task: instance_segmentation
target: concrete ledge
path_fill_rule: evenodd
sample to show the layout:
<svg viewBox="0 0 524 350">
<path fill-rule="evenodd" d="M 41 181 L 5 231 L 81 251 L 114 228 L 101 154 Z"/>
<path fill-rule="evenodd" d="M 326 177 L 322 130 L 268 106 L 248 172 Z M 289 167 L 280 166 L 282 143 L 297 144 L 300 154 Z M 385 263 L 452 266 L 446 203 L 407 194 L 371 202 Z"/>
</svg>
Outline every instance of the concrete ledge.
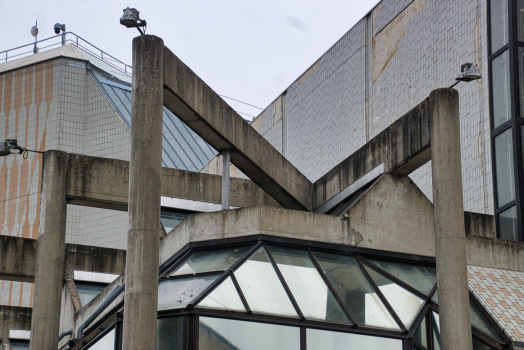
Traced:
<svg viewBox="0 0 524 350">
<path fill-rule="evenodd" d="M 194 131 L 219 152 L 225 150 L 231 150 L 231 162 L 241 171 L 268 193 L 284 207 L 289 209 L 304 210 L 312 211 L 311 194 L 312 183 L 301 173 L 217 94 L 166 47 L 164 47 L 164 105 L 175 114 Z"/>
<path fill-rule="evenodd" d="M 123 274 L 125 268 L 126 254 L 125 250 L 70 244 L 66 244 L 65 253 L 65 278 L 72 278 L 74 270 L 98 272 L 116 274 Z M 0 279 L 7 280 L 25 282 L 34 282 L 37 246 L 37 240 L 25 238 L 0 235 Z"/>
<path fill-rule="evenodd" d="M 4 339 L 9 337 L 9 333 L 10 329 L 29 330 L 31 329 L 32 308 L 0 305 L 0 340 Z"/>
<path fill-rule="evenodd" d="M 431 159 L 430 137 L 431 139 L 429 100 L 426 99 L 387 128 L 327 173 L 313 184 L 313 197 L 314 208 L 317 208 L 332 197 L 383 162 L 385 163 L 385 171 L 393 175 L 407 175 Z"/>
<path fill-rule="evenodd" d="M 67 198 L 69 204 L 79 205 L 109 209 L 127 211 L 129 186 L 129 162 L 120 160 L 73 154 L 69 154 L 68 161 L 69 165 L 67 189 Z M 161 179 L 161 195 L 164 196 L 213 203 L 221 203 L 222 176 L 219 176 L 168 168 L 162 168 Z M 252 181 L 238 178 L 231 178 L 230 202 L 231 206 L 245 207 L 265 205 L 279 207 L 278 203 Z"/>
<path fill-rule="evenodd" d="M 466 236 L 466 246 L 467 264 L 470 265 L 508 270 L 524 272 L 524 243 L 520 242 L 515 242 L 485 237 L 473 236 Z"/>
</svg>

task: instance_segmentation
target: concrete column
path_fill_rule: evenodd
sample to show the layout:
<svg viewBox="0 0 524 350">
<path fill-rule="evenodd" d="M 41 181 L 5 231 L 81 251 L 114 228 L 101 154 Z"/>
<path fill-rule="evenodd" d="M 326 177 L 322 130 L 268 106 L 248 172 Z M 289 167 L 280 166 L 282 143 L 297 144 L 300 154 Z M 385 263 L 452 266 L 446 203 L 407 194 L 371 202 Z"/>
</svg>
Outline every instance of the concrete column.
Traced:
<svg viewBox="0 0 524 350">
<path fill-rule="evenodd" d="M 31 328 L 31 349 L 57 349 L 58 342 L 62 283 L 63 285 L 65 245 L 67 208 L 66 197 L 67 154 L 61 151 L 51 150 L 45 152 L 43 159 L 43 168 L 39 218 L 39 232 L 37 244 L 37 249 L 35 279 Z"/>
<path fill-rule="evenodd" d="M 230 207 L 230 152 L 231 151 L 227 150 L 222 152 L 222 210 L 228 210 Z"/>
<path fill-rule="evenodd" d="M 451 89 L 438 89 L 430 93 L 430 106 L 432 115 L 431 128 L 431 138 L 434 214 L 434 226 L 436 246 L 436 257 L 441 343 L 441 348 L 445 350 L 460 349 L 465 350 L 472 349 L 472 342 L 468 286 L 467 282 L 465 232 L 463 202 L 460 135 L 459 102 L 458 91 Z"/>
<path fill-rule="evenodd" d="M 129 222 L 125 277 L 126 281 L 123 333 L 123 349 L 156 350 L 156 328 L 158 289 L 160 213 L 160 182 L 162 158 L 163 82 L 163 40 L 155 36 L 143 35 L 133 39 L 133 68 L 131 126 L 131 146 L 129 192 Z"/>
</svg>

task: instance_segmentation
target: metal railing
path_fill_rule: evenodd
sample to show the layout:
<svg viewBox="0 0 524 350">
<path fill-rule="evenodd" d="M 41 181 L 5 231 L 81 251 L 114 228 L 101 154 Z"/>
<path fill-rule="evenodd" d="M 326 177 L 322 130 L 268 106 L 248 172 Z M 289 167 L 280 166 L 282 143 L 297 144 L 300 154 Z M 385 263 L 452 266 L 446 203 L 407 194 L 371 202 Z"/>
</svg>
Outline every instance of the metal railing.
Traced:
<svg viewBox="0 0 524 350">
<path fill-rule="evenodd" d="M 65 44 L 73 44 L 78 47 L 105 62 L 126 75 L 131 76 L 133 67 L 121 61 L 80 37 L 72 32 L 65 33 L 67 40 L 65 40 Z M 33 55 L 33 49 L 35 42 L 0 52 L 0 64 L 9 62 L 13 60 L 31 56 Z M 37 41 L 36 44 L 43 43 L 47 45 L 39 47 L 39 50 L 56 48 L 64 45 L 62 39 L 63 33 L 55 36 Z"/>
</svg>

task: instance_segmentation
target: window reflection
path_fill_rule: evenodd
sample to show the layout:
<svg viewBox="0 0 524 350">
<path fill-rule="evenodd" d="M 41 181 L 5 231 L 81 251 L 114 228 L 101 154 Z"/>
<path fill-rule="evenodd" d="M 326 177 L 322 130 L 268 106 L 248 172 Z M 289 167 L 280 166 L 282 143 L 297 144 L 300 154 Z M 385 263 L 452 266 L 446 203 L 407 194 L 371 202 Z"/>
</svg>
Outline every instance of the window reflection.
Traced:
<svg viewBox="0 0 524 350">
<path fill-rule="evenodd" d="M 158 310 L 167 310 L 171 309 L 184 308 L 190 303 L 214 281 L 218 277 L 215 275 L 213 276 L 204 276 L 188 278 L 184 278 L 173 280 L 164 280 L 159 283 L 158 291 Z"/>
<path fill-rule="evenodd" d="M 499 208 L 515 199 L 515 190 L 514 167 L 513 152 L 512 133 L 512 129 L 509 129 L 495 137 L 495 157 L 496 179 L 498 206 Z"/>
<path fill-rule="evenodd" d="M 493 130 L 511 118 L 511 107 L 510 84 L 509 50 L 507 50 L 491 61 L 492 69 L 492 95 L 493 103 L 492 107 L 493 115 Z"/>
<path fill-rule="evenodd" d="M 402 350 L 402 341 L 398 339 L 382 338 L 356 334 L 352 334 L 311 329 L 307 329 L 306 336 L 308 350 L 358 350 L 362 349 L 369 350 Z"/>
<path fill-rule="evenodd" d="M 162 318 L 157 320 L 156 350 L 183 350 L 184 328 L 184 316 L 180 317 Z"/>
<path fill-rule="evenodd" d="M 205 317 L 199 317 L 199 350 L 265 350 L 269 349 L 274 350 L 300 350 L 300 331 L 298 327 L 294 327 L 242 321 Z"/>
<path fill-rule="evenodd" d="M 252 247 L 246 246 L 248 247 L 237 247 L 207 251 L 199 251 L 195 252 L 189 257 L 177 268 L 171 273 L 168 275 L 172 276 L 201 273 L 203 272 L 222 271 L 227 269 L 247 251 Z"/>
<path fill-rule="evenodd" d="M 491 0 L 490 5 L 491 38 L 491 44 L 492 48 L 491 53 L 494 53 L 508 43 L 509 34 L 508 17 L 508 9 L 507 0 Z"/>
<path fill-rule="evenodd" d="M 502 212 L 498 215 L 499 233 L 500 239 L 502 239 L 514 241 L 518 241 L 517 220 L 517 213 L 516 206 L 513 206 L 508 209 Z"/>
<path fill-rule="evenodd" d="M 115 330 L 114 328 L 106 334 L 89 348 L 89 350 L 113 350 L 115 347 Z"/>
<path fill-rule="evenodd" d="M 82 306 L 86 305 L 108 286 L 108 284 L 94 283 L 79 282 L 75 282 L 75 286 Z"/>
</svg>

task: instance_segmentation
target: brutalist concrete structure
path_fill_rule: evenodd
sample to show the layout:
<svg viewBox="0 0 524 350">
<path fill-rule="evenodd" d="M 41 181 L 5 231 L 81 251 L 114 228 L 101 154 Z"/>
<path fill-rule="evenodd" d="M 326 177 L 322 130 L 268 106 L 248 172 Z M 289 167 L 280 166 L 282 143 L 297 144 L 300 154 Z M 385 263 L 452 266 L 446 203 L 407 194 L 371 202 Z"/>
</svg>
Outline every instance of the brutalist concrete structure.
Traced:
<svg viewBox="0 0 524 350">
<path fill-rule="evenodd" d="M 76 273 L 89 247 L 66 245 L 64 229 L 45 234 L 60 215 L 45 221 L 47 204 L 39 206 L 42 246 L 54 239 L 53 249 L 35 249 L 35 244 L 24 238 L 1 240 L 0 276 L 26 282 L 35 281 L 38 298 L 55 302 L 33 304 L 32 348 L 247 349 L 269 348 L 274 349 L 520 349 L 524 344 L 524 251 L 521 224 L 522 145 L 517 62 L 518 46 L 519 4 L 514 1 L 469 1 L 459 4 L 384 0 L 249 125 L 157 37 L 145 36 L 134 39 L 134 65 L 150 61 L 134 79 L 133 121 L 140 140 L 146 140 L 154 126 L 162 122 L 162 108 L 169 110 L 217 152 L 231 155 L 230 205 L 235 209 L 190 215 L 169 233 L 160 228 L 158 214 L 162 197 L 219 204 L 224 198 L 220 155 L 198 172 L 162 168 L 160 146 L 147 149 L 134 143 L 130 161 L 51 151 L 41 157 L 59 162 L 61 193 L 58 201 L 89 208 L 130 211 L 127 257 L 123 251 L 93 250 L 91 270 L 119 275 L 89 303 L 81 302 L 80 284 L 70 277 Z M 28 311 L 10 308 L 1 309 L 4 319 L 14 326 L 1 328 L 4 344 L 17 344 L 16 331 L 28 326 Z M 483 79 L 450 88 L 464 61 L 477 63 Z M 56 177 L 44 167 L 42 184 Z M 22 265 L 15 262 L 19 252 L 28 258 Z M 465 41 L 461 45 L 446 39 L 450 35 Z M 58 262 L 46 274 L 46 260 Z M 516 72 L 513 82 L 504 80 L 510 72 Z M 423 49 L 422 38 L 432 38 Z M 34 322 L 45 317 L 45 326 Z"/>
</svg>

